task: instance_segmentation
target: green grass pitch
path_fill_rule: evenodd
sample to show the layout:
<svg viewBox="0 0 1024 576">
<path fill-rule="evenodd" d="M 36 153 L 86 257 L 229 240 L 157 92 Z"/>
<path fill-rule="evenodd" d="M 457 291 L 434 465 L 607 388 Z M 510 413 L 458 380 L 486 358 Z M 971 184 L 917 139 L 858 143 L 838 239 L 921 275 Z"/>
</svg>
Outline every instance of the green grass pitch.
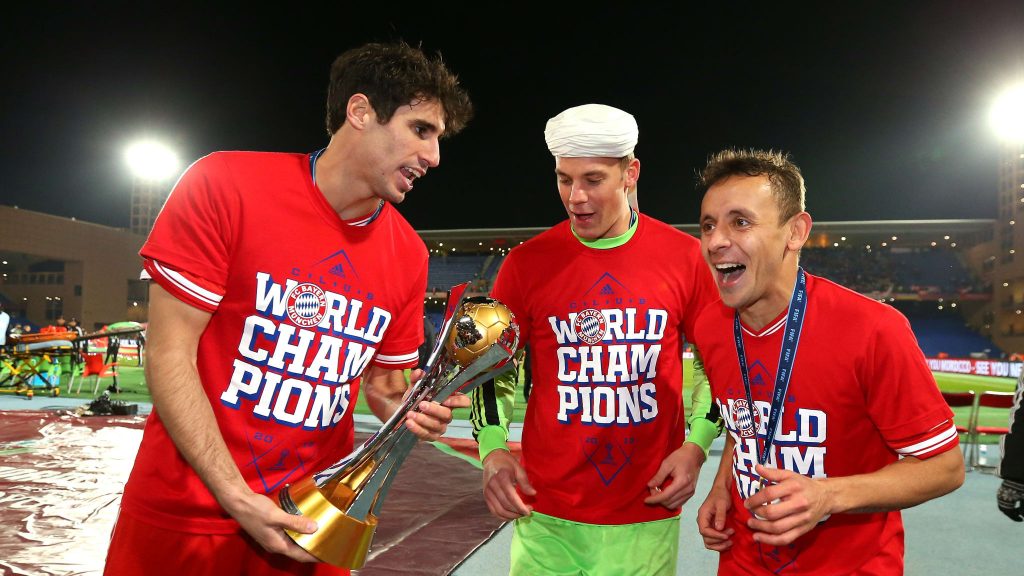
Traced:
<svg viewBox="0 0 1024 576">
<path fill-rule="evenodd" d="M 986 390 L 1005 391 L 1013 391 L 1015 387 L 1015 379 L 1003 378 L 934 373 L 940 389 L 948 391 Z M 128 365 L 120 367 L 118 382 L 123 391 L 114 398 L 130 402 L 134 401 L 151 402 L 151 397 L 146 386 L 142 368 Z M 92 376 L 82 384 L 81 393 L 72 393 L 66 388 L 68 377 L 63 375 L 60 396 L 65 397 L 80 398 L 86 401 L 93 399 L 94 380 Z M 980 424 L 997 426 L 1006 424 L 1008 415 L 1006 410 L 984 408 L 979 416 Z M 684 396 L 688 406 L 692 380 L 692 361 L 684 360 Z M 525 402 L 522 396 L 522 386 L 519 386 L 513 421 L 522 423 L 525 412 Z M 966 425 L 969 408 L 953 408 L 957 424 Z M 371 414 L 361 394 L 356 405 L 356 413 Z M 455 414 L 456 419 L 469 419 L 469 409 L 458 409 Z M 41 402 L 48 393 L 42 389 L 36 389 L 36 393 Z M 100 392 L 111 382 L 110 378 L 102 378 L 100 388 Z M 77 378 L 74 387 L 78 388 Z"/>
</svg>

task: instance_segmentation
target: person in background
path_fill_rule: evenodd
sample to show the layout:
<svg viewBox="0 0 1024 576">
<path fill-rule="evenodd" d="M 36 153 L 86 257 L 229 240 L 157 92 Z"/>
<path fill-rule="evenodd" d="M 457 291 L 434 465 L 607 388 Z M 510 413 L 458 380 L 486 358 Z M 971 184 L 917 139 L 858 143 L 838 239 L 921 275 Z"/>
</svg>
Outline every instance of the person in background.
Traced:
<svg viewBox="0 0 1024 576">
<path fill-rule="evenodd" d="M 1003 481 L 997 491 L 997 506 L 1007 517 L 1016 522 L 1024 522 L 1024 403 L 1021 398 L 1024 394 L 1024 372 L 1018 379 L 1013 406 L 1009 418 L 1009 433 L 1001 438 L 1001 452 L 1002 456 L 997 472 L 999 476 Z"/>
<path fill-rule="evenodd" d="M 6 311 L 3 302 L 0 302 L 0 346 L 4 345 L 6 344 L 10 327 L 10 316 Z"/>
<path fill-rule="evenodd" d="M 74 333 L 78 336 L 82 336 L 84 332 L 82 328 L 80 327 L 76 318 L 73 317 L 67 322 L 66 329 Z"/>
</svg>

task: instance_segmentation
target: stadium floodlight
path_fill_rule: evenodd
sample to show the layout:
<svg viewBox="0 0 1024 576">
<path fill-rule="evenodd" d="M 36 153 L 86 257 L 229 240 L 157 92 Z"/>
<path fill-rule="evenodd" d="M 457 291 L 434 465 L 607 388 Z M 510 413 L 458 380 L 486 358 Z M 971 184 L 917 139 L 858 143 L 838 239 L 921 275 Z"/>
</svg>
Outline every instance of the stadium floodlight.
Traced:
<svg viewBox="0 0 1024 576">
<path fill-rule="evenodd" d="M 161 143 L 150 140 L 136 142 L 125 150 L 125 159 L 134 176 L 142 180 L 155 181 L 165 180 L 176 175 L 180 167 L 180 162 L 176 153 Z"/>
<path fill-rule="evenodd" d="M 1001 139 L 1009 142 L 1024 143 L 1024 82 L 1007 89 L 996 98 L 990 111 L 990 121 L 993 128 Z"/>
</svg>

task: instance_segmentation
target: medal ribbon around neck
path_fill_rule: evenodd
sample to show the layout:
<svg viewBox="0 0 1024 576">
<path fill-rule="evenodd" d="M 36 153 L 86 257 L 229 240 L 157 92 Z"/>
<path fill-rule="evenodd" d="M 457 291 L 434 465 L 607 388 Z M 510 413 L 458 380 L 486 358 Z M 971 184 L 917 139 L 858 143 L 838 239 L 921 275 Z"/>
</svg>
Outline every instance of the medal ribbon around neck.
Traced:
<svg viewBox="0 0 1024 576">
<path fill-rule="evenodd" d="M 792 297 L 789 305 L 778 366 L 770 413 L 763 447 L 758 454 L 758 463 L 766 465 L 781 415 L 792 372 L 807 304 L 806 279 L 803 269 L 798 267 L 798 273 Z M 754 434 L 756 440 L 760 417 L 760 410 L 756 410 L 752 398 L 747 362 L 744 348 L 740 314 L 737 309 L 734 318 L 734 329 L 735 343 L 748 406 L 752 417 L 756 416 Z"/>
</svg>

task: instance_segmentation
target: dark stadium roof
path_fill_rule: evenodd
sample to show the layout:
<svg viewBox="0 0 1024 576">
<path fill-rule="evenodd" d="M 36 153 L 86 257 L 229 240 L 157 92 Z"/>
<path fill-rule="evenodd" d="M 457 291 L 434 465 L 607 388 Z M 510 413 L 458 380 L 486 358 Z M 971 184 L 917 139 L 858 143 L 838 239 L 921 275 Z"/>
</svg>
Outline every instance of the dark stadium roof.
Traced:
<svg viewBox="0 0 1024 576">
<path fill-rule="evenodd" d="M 808 245 L 814 247 L 842 246 L 881 247 L 919 247 L 942 246 L 957 248 L 966 248 L 992 239 L 995 224 L 995 220 L 985 219 L 959 220 L 904 220 L 815 222 Z M 545 230 L 542 226 L 531 228 L 505 228 L 433 230 L 421 230 L 417 232 L 432 251 L 439 250 L 448 253 L 476 253 L 507 250 Z M 698 224 L 675 224 L 675 228 L 697 236 Z"/>
</svg>

